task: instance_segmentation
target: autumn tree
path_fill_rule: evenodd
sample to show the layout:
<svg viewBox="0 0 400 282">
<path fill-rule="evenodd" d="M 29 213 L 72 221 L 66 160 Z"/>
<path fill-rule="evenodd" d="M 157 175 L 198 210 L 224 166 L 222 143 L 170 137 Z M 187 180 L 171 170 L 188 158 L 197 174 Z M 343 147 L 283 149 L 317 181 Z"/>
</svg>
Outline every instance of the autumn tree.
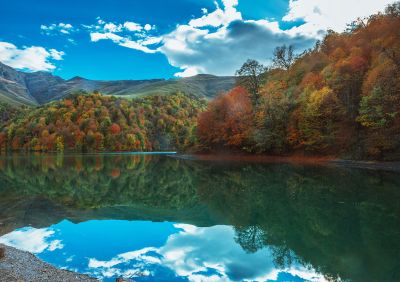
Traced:
<svg viewBox="0 0 400 282">
<path fill-rule="evenodd" d="M 113 150 L 124 151 L 130 150 L 149 151 L 160 149 L 157 136 L 168 138 L 168 143 L 163 145 L 165 150 L 173 150 L 182 149 L 194 146 L 197 141 L 195 131 L 197 114 L 205 109 L 205 101 L 196 97 L 190 97 L 181 93 L 168 95 L 146 97 L 132 100 L 123 99 L 97 94 L 72 95 L 65 99 L 24 112 L 20 118 L 11 118 L 11 112 L 4 107 L 6 120 L 3 127 L 0 123 L 1 141 L 0 147 L 15 150 L 54 151 L 72 150 L 80 152 Z M 158 120 L 162 120 L 162 131 L 158 124 Z"/>
<path fill-rule="evenodd" d="M 287 128 L 289 115 L 291 108 L 291 102 L 289 98 L 286 94 L 287 89 L 287 85 L 280 81 L 270 81 L 261 89 L 262 97 L 262 103 L 255 117 L 255 122 L 256 126 L 254 133 L 255 150 L 259 152 L 282 153 L 288 151 L 287 136 Z"/>
<path fill-rule="evenodd" d="M 284 46 L 279 46 L 275 48 L 273 55 L 273 63 L 274 67 L 279 68 L 281 68 L 287 70 L 291 67 L 295 60 L 294 51 L 294 49 L 292 45 L 287 46 L 283 45 Z"/>
<path fill-rule="evenodd" d="M 260 97 L 259 91 L 263 81 L 263 76 L 266 71 L 266 67 L 259 63 L 258 61 L 249 59 L 244 63 L 240 69 L 236 71 L 237 79 L 237 84 L 245 88 L 250 93 L 253 106 L 254 108 L 258 105 Z"/>
<path fill-rule="evenodd" d="M 220 96 L 210 103 L 207 109 L 204 113 L 201 113 L 198 119 L 198 135 L 200 142 L 204 148 L 213 150 L 214 149 L 223 149 L 225 148 L 249 150 L 251 142 L 251 134 L 253 121 L 252 116 L 253 113 L 251 100 L 247 91 L 241 87 L 237 87 L 230 92 Z"/>
<path fill-rule="evenodd" d="M 393 17 L 400 17 L 400 2 L 397 2 L 390 4 L 386 7 L 385 11 L 386 15 Z"/>
</svg>

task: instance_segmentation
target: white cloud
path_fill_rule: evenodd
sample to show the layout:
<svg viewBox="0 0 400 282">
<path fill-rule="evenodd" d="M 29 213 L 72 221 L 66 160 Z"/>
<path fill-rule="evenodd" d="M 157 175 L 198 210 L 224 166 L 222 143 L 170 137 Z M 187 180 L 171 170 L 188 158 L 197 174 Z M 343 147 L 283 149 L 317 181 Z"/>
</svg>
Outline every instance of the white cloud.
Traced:
<svg viewBox="0 0 400 282">
<path fill-rule="evenodd" d="M 183 65 L 180 67 L 184 69 L 184 71 L 176 73 L 175 76 L 180 77 L 191 77 L 196 75 L 200 73 L 205 73 L 202 70 L 196 67 L 192 67 L 187 65 Z"/>
<path fill-rule="evenodd" d="M 289 10 L 287 14 L 283 19 L 285 21 L 293 21 L 301 19 L 305 21 L 305 23 L 297 28 L 293 28 L 292 32 L 296 32 L 311 36 L 320 38 L 324 31 L 331 29 L 338 32 L 341 32 L 345 30 L 347 25 L 358 18 L 363 18 L 371 15 L 383 10 L 389 4 L 395 2 L 392 0 L 362 0 L 338 0 L 334 1 L 328 0 L 291 0 L 289 4 Z"/>
<path fill-rule="evenodd" d="M 140 45 L 145 45 L 145 46 L 149 45 L 153 45 L 158 44 L 162 41 L 163 38 L 161 37 L 157 37 L 149 36 L 144 39 L 139 41 L 142 44 Z"/>
<path fill-rule="evenodd" d="M 126 22 L 125 21 L 124 26 L 128 31 L 140 31 L 144 28 L 141 25 L 134 22 Z"/>
<path fill-rule="evenodd" d="M 203 10 L 204 15 L 199 18 L 190 20 L 188 24 L 178 25 L 176 29 L 170 33 L 163 36 L 162 46 L 159 47 L 160 52 L 166 55 L 171 65 L 181 68 L 183 72 L 179 72 L 174 75 L 183 77 L 190 76 L 200 73 L 210 73 L 218 75 L 233 75 L 235 70 L 239 68 L 244 61 L 249 58 L 258 60 L 263 63 L 268 63 L 275 47 L 284 44 L 293 44 L 299 50 L 311 47 L 314 42 L 314 38 L 307 37 L 301 34 L 292 34 L 279 28 L 278 22 L 265 20 L 245 20 L 237 9 L 238 0 L 223 0 L 223 8 L 216 4 L 216 9 L 211 12 Z"/>
<path fill-rule="evenodd" d="M 130 40 L 129 38 L 125 38 L 116 34 L 112 33 L 106 33 L 92 32 L 94 33 L 90 33 L 91 41 L 93 42 L 97 42 L 101 40 L 110 40 L 116 43 L 120 46 L 124 47 L 141 51 L 145 53 L 154 53 L 158 50 L 154 50 L 147 47 L 144 45 L 148 45 L 155 44 L 158 40 L 158 42 L 162 39 L 149 38 L 154 41 L 153 42 L 137 41 Z"/>
<path fill-rule="evenodd" d="M 144 27 L 144 29 L 147 31 L 151 31 L 149 30 L 155 29 L 155 26 L 149 25 L 151 24 L 146 24 Z"/>
<path fill-rule="evenodd" d="M 141 51 L 145 53 L 155 53 L 158 51 L 149 48 L 145 46 L 139 42 L 126 39 L 119 43 L 120 46 Z"/>
<path fill-rule="evenodd" d="M 49 50 L 51 58 L 55 60 L 62 60 L 62 57 L 66 54 L 62 51 L 58 51 L 55 49 L 51 49 Z"/>
<path fill-rule="evenodd" d="M 98 31 L 96 32 L 108 33 L 106 32 L 114 33 L 131 32 L 135 35 L 143 37 L 146 33 L 157 28 L 156 27 L 155 25 L 145 24 L 144 26 L 138 23 L 130 21 L 126 21 L 122 24 L 118 24 L 111 22 L 106 22 L 100 18 L 98 16 L 97 21 L 97 23 L 92 25 L 82 25 L 83 27 L 91 32 Z"/>
<path fill-rule="evenodd" d="M 31 71 L 47 71 L 55 69 L 57 67 L 50 61 L 55 60 L 62 60 L 65 54 L 64 52 L 53 49 L 48 50 L 42 47 L 38 46 L 24 47 L 20 49 L 13 44 L 6 42 L 0 42 L 0 62 L 15 68 L 19 69 L 23 69 Z"/>
<path fill-rule="evenodd" d="M 236 10 L 235 6 L 239 5 L 237 0 L 223 0 L 224 7 L 225 8 L 221 9 L 216 2 L 217 7 L 216 10 L 210 13 L 205 12 L 205 10 L 202 10 L 204 14 L 201 18 L 194 19 L 189 22 L 189 25 L 195 27 L 204 27 L 208 26 L 215 27 L 219 27 L 223 25 L 227 25 L 232 22 L 236 20 L 242 20 L 242 14 Z"/>
<path fill-rule="evenodd" d="M 114 41 L 112 42 L 118 43 L 123 40 L 123 37 L 120 36 L 113 33 L 106 33 L 92 32 L 94 33 L 90 33 L 91 40 L 92 42 L 96 42 L 100 40 L 104 40 L 108 39 Z"/>
<path fill-rule="evenodd" d="M 76 43 L 74 39 L 72 38 L 68 38 L 67 41 L 72 44 L 75 45 L 76 45 Z"/>
<path fill-rule="evenodd" d="M 258 60 L 267 65 L 275 47 L 284 44 L 293 44 L 299 51 L 312 46 L 314 39 L 299 35 L 292 35 L 280 30 L 277 22 L 271 22 L 264 20 L 257 21 L 234 21 L 227 26 L 223 26 L 214 31 L 206 30 L 187 25 L 181 25 L 174 31 L 169 34 L 164 36 L 163 43 L 159 50 L 166 55 L 171 65 L 182 68 L 183 72 L 177 73 L 176 76 L 189 76 L 201 73 L 210 73 L 218 75 L 232 75 L 236 69 L 238 69 L 245 60 L 250 58 Z"/>
<path fill-rule="evenodd" d="M 159 44 L 163 38 L 149 35 L 148 32 L 155 29 L 156 27 L 149 24 L 143 26 L 137 23 L 128 21 L 124 22 L 124 24 L 117 24 L 110 22 L 108 23 L 99 18 L 98 17 L 97 24 L 93 25 L 83 25 L 86 29 L 90 31 L 90 37 L 92 42 L 97 42 L 101 40 L 110 40 L 120 46 L 144 52 L 145 53 L 155 53 L 159 51 L 146 46 L 152 45 Z"/>
<path fill-rule="evenodd" d="M 70 34 L 77 31 L 71 24 L 60 22 L 62 23 L 47 25 L 41 25 L 40 28 L 44 34 L 49 35 L 53 35 L 58 33 L 61 34 Z"/>
<path fill-rule="evenodd" d="M 106 23 L 103 28 L 104 28 L 104 31 L 109 32 L 120 32 L 122 30 L 123 26 L 121 24 L 117 25 L 113 23 Z"/>
<path fill-rule="evenodd" d="M 30 227 L 14 231 L 5 235 L 0 238 L 0 243 L 17 248 L 18 249 L 26 251 L 37 254 L 41 253 L 46 250 L 51 251 L 58 249 L 62 249 L 64 246 L 60 240 L 48 240 L 53 236 L 56 231 L 46 228 L 42 229 L 30 228 Z"/>
</svg>

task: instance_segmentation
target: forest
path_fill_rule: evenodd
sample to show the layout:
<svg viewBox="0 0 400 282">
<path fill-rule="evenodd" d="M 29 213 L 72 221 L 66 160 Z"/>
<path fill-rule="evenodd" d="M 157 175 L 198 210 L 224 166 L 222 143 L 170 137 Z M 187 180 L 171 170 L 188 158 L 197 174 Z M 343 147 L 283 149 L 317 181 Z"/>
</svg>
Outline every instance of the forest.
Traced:
<svg viewBox="0 0 400 282">
<path fill-rule="evenodd" d="M 2 106 L 3 126 L 0 136 L 0 147 L 3 151 L 8 150 L 38 151 L 45 152 L 60 152 L 67 150 L 78 152 L 113 151 L 144 151 L 167 150 L 183 150 L 195 146 L 196 136 L 196 120 L 199 112 L 205 108 L 206 104 L 204 100 L 179 93 L 165 96 L 152 96 L 130 100 L 117 98 L 96 93 L 90 94 L 80 93 L 35 109 L 27 108 L 11 110 Z"/>
<path fill-rule="evenodd" d="M 219 97 L 210 103 L 206 111 L 199 116 L 198 125 L 198 138 L 204 151 L 239 151 L 253 153 L 278 154 L 296 154 L 338 156 L 355 159 L 393 160 L 400 159 L 400 32 L 400 3 L 387 6 L 385 13 L 373 15 L 367 19 L 360 19 L 348 26 L 348 30 L 341 34 L 329 31 L 323 41 L 317 43 L 314 48 L 296 56 L 292 46 L 276 47 L 272 66 L 265 67 L 256 61 L 249 59 L 237 73 L 238 77 L 237 87 L 228 93 Z"/>
<path fill-rule="evenodd" d="M 311 155 L 337 157 L 352 159 L 400 160 L 400 32 L 400 2 L 387 7 L 386 11 L 351 23 L 343 34 L 329 31 L 323 40 L 316 43 L 313 48 L 300 54 L 291 46 L 280 46 L 275 49 L 271 65 L 267 67 L 249 58 L 237 72 L 236 87 L 227 93 L 223 93 L 208 102 L 197 97 L 180 93 L 125 99 L 93 93 L 78 93 L 64 99 L 35 108 L 14 108 L 10 106 L 0 105 L 0 151 L 20 150 L 29 151 L 69 151 L 84 152 L 107 151 L 145 151 L 168 150 L 207 152 L 227 152 L 275 155 Z"/>
</svg>

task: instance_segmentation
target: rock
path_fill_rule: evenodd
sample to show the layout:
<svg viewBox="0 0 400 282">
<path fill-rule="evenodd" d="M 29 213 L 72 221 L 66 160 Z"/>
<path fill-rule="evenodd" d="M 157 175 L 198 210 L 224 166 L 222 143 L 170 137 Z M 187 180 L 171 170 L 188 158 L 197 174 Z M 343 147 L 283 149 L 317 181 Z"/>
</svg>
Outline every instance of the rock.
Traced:
<svg viewBox="0 0 400 282">
<path fill-rule="evenodd" d="M 43 282 L 48 281 L 63 281 L 90 282 L 98 281 L 98 279 L 66 270 L 58 269 L 40 260 L 32 254 L 8 246 L 0 245 L 0 249 L 5 250 L 0 265 L 0 281 L 16 281 L 20 282 L 27 281 Z"/>
<path fill-rule="evenodd" d="M 0 259 L 4 258 L 5 256 L 5 248 L 4 247 L 0 247 Z"/>
<path fill-rule="evenodd" d="M 116 278 L 116 282 L 133 282 L 135 281 L 127 278 Z"/>
</svg>

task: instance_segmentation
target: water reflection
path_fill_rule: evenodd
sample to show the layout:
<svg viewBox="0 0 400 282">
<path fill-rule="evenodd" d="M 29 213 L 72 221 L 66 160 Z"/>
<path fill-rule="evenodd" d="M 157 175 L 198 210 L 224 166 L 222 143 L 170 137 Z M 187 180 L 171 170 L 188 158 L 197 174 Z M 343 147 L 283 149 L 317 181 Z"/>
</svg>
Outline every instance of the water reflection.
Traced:
<svg viewBox="0 0 400 282">
<path fill-rule="evenodd" d="M 27 249 L 55 265 L 101 277 L 132 276 L 138 281 L 162 280 L 221 281 L 315 281 L 332 280 L 365 281 L 399 281 L 400 264 L 398 258 L 400 247 L 400 179 L 398 174 L 392 173 L 309 166 L 238 164 L 230 165 L 184 161 L 163 156 L 48 156 L 17 156 L 0 158 L 0 222 L 1 242 Z"/>
<path fill-rule="evenodd" d="M 313 270 L 296 263 L 284 269 L 277 269 L 274 264 L 272 249 L 264 247 L 253 253 L 247 253 L 234 240 L 235 230 L 229 226 L 197 227 L 193 225 L 169 223 L 170 222 L 157 223 L 142 221 L 89 221 L 77 224 L 65 220 L 59 223 L 43 229 L 25 228 L 14 231 L 0 238 L 0 242 L 31 252 L 59 267 L 86 273 L 92 276 L 105 278 L 118 277 L 134 277 L 138 281 L 147 281 L 156 276 L 158 280 L 177 281 L 282 281 L 279 277 L 283 276 L 291 281 L 325 281 L 324 277 Z"/>
</svg>

